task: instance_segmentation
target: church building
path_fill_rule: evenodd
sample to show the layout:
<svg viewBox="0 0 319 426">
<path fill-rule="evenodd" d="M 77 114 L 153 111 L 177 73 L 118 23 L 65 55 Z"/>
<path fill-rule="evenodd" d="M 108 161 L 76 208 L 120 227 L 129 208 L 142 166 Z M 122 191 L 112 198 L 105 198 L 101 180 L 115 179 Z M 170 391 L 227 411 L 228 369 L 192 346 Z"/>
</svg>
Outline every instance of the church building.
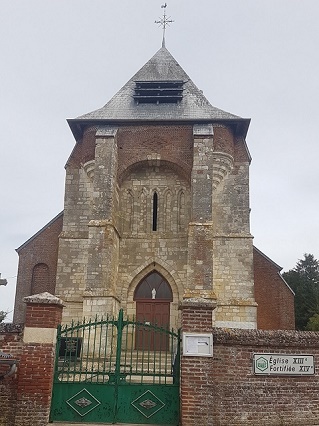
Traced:
<svg viewBox="0 0 319 426">
<path fill-rule="evenodd" d="M 179 303 L 186 299 L 208 299 L 216 304 L 213 314 L 214 327 L 258 329 L 294 329 L 294 294 L 280 275 L 281 268 L 254 246 L 250 226 L 249 179 L 250 155 L 245 141 L 250 121 L 212 106 L 164 45 L 102 108 L 67 121 L 75 139 L 75 146 L 66 164 L 65 201 L 64 210 L 25 243 L 17 249 L 19 260 L 14 322 L 24 322 L 25 312 L 23 297 L 47 291 L 56 295 L 64 301 L 63 322 L 117 313 L 121 307 L 127 315 L 159 326 L 180 327 Z"/>
</svg>

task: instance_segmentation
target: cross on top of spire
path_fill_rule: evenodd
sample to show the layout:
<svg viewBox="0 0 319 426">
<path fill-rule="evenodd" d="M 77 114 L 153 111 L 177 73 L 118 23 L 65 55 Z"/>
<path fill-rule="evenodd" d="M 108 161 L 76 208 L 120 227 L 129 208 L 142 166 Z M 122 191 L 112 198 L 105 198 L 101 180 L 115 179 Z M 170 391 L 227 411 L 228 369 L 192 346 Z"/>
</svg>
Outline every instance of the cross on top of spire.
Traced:
<svg viewBox="0 0 319 426">
<path fill-rule="evenodd" d="M 163 12 L 163 17 L 159 20 L 154 22 L 163 28 L 163 32 L 162 47 L 165 47 L 165 35 L 166 27 L 170 25 L 168 24 L 175 22 L 170 18 L 172 17 L 167 17 L 166 12 L 167 3 L 166 3 L 160 7 L 164 9 Z"/>
</svg>

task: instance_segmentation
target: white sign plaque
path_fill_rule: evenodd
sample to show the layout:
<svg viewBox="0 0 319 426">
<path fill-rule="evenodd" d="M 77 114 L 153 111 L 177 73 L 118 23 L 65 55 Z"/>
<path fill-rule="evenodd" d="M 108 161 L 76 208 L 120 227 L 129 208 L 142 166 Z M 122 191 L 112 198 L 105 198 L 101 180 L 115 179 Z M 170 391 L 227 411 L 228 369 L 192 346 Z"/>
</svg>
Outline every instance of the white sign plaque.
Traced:
<svg viewBox="0 0 319 426">
<path fill-rule="evenodd" d="M 183 356 L 204 356 L 208 357 L 213 356 L 213 334 L 191 333 L 183 333 Z"/>
<path fill-rule="evenodd" d="M 253 368 L 254 374 L 259 375 L 291 375 L 298 376 L 313 375 L 315 374 L 314 357 L 313 355 L 299 354 L 279 354 L 255 353 L 253 356 Z"/>
</svg>

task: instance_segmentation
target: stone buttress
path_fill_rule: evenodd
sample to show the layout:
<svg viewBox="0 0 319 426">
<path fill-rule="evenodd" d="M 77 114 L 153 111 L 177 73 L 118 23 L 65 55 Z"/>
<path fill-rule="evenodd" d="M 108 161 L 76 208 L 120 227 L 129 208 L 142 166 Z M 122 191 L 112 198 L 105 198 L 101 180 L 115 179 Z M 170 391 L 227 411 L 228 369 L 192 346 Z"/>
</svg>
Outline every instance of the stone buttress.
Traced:
<svg viewBox="0 0 319 426">
<path fill-rule="evenodd" d="M 249 328 L 256 328 L 256 304 L 254 298 L 253 263 L 253 248 L 249 225 L 249 168 L 250 158 L 245 142 L 249 121 L 213 107 L 166 49 L 162 47 L 104 107 L 68 122 L 77 141 L 66 167 L 66 185 L 63 230 L 60 236 L 56 293 L 65 302 L 64 321 L 117 313 L 122 306 L 129 315 L 135 315 L 135 289 L 144 278 L 155 271 L 165 279 L 172 291 L 172 299 L 170 308 L 171 326 L 180 326 L 179 304 L 184 299 L 207 298 L 217 303 L 213 318 L 215 326 Z"/>
</svg>

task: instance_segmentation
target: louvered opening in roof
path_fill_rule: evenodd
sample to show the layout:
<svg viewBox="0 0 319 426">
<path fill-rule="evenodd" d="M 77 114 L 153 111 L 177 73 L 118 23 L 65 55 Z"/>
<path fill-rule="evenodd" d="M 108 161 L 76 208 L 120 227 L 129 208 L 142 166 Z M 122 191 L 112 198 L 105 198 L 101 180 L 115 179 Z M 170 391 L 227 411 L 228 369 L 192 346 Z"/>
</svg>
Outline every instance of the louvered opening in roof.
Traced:
<svg viewBox="0 0 319 426">
<path fill-rule="evenodd" d="M 152 103 L 156 104 L 165 103 L 177 103 L 181 101 L 183 96 L 183 81 L 179 80 L 168 80 L 164 81 L 136 81 L 135 92 L 133 96 L 137 104 L 138 103 Z"/>
</svg>

